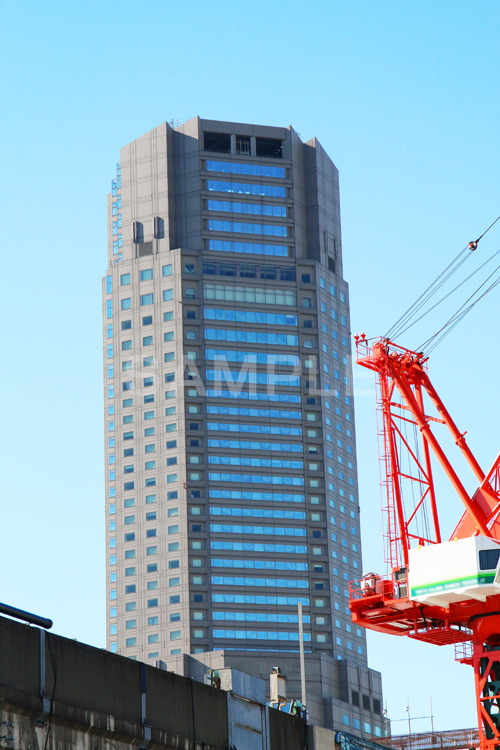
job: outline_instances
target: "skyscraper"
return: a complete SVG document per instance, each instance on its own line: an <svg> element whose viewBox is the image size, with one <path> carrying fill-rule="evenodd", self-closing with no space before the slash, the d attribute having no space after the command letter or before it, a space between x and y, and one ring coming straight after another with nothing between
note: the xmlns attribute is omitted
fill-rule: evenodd
<svg viewBox="0 0 500 750"><path fill-rule="evenodd" d="M298 601L304 608L304 636L309 662L317 657L336 665L339 696L344 689L345 725L374 734L382 730L380 677L367 668L365 632L352 624L348 609L348 581L362 574L350 355L348 286L343 280L338 171L316 139L304 143L293 129L194 119L175 128L165 123L124 147L108 201L108 270L103 283L105 410L106 414L107 634L109 649L142 661L170 660L180 653L200 654L222 648L249 671L262 673L261 654L280 654L291 664L298 651ZM349 664L359 670L348 678Z"/></svg>

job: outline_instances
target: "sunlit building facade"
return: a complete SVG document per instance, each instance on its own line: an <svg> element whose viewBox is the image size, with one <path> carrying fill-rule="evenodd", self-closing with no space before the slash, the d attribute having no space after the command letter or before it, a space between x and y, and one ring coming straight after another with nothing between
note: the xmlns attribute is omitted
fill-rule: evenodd
<svg viewBox="0 0 500 750"><path fill-rule="evenodd" d="M374 735L382 732L380 675L367 668L365 631L352 624L348 608L348 581L361 575L361 550L350 354L348 287L343 277L338 170L315 138L305 144L293 129L203 120L197 117L174 129L165 123L123 148L108 203L108 269L103 281L107 556L107 648L148 663L223 649L235 665L262 676L280 656L291 666L298 653L298 602L302 602L308 664L328 664L334 700L323 720Z"/></svg>

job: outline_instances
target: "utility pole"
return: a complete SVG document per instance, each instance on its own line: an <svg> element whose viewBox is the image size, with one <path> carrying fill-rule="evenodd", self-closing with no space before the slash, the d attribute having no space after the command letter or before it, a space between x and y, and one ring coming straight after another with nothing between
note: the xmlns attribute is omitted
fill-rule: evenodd
<svg viewBox="0 0 500 750"><path fill-rule="evenodd" d="M302 607L302 603L299 599L298 606L299 634L300 660L301 691L301 702L304 707L306 706L306 693L305 670L304 644L303 641L303 622Z"/></svg>
<svg viewBox="0 0 500 750"><path fill-rule="evenodd" d="M408 725L408 734L411 735L411 724L410 713L409 698L407 698L407 706L406 706Z"/></svg>

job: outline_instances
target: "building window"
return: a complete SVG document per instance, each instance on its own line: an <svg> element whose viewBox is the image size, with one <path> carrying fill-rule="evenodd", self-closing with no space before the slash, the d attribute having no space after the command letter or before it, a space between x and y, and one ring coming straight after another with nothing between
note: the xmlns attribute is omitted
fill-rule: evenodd
<svg viewBox="0 0 500 750"><path fill-rule="evenodd" d="M278 139L260 137L256 137L256 155L261 157L274 158L282 158L282 141Z"/></svg>
<svg viewBox="0 0 500 750"><path fill-rule="evenodd" d="M204 151L213 151L223 153L230 153L231 148L230 141L231 143L231 138L230 134L208 132L204 132Z"/></svg>

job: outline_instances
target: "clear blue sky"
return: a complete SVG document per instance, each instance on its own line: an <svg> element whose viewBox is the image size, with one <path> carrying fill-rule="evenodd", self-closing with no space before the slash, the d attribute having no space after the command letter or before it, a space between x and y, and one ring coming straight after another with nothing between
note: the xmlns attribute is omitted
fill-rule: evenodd
<svg viewBox="0 0 500 750"><path fill-rule="evenodd" d="M352 329L381 335L445 264L500 213L498 152L500 4L482 0L356 1L185 1L33 2L2 3L1 182L3 273L4 364L1 370L3 402L3 484L0 600L54 617L56 632L103 647L105 639L101 321L101 278L106 268L106 198L121 146L163 121L194 116L278 125L292 124L305 140L316 135L340 169L345 274L351 285ZM437 386L482 463L489 464L498 448L498 295L493 295L434 354L430 369ZM407 696L412 716L427 716L432 692L436 728L474 726L473 669L454 664L452 651L395 638L370 636L370 664L383 672L389 714L394 720L404 717ZM355 379L365 570L383 570L379 487L372 383L359 372ZM453 508L451 524L461 511L446 485L443 500ZM489 233L485 251L500 247L500 231ZM428 729L429 720L414 722L412 729ZM430 334L441 319L436 317L428 323ZM395 723L394 730L405 731L405 723Z"/></svg>

